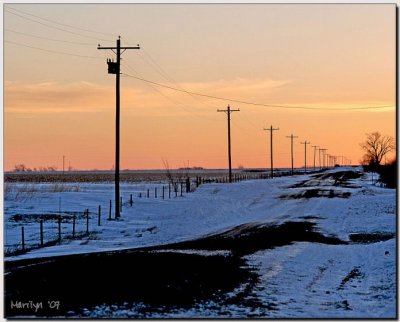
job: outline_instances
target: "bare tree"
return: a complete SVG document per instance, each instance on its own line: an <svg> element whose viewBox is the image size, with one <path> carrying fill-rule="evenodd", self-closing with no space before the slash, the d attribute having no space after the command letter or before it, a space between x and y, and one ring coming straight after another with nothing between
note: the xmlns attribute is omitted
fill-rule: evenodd
<svg viewBox="0 0 400 322"><path fill-rule="evenodd" d="M189 181L190 180L188 172L184 172L172 173L169 164L170 163L166 160L162 160L166 172L165 174L169 183L171 184L174 189L174 191L178 191L179 187L179 185L184 183L189 177Z"/></svg>
<svg viewBox="0 0 400 322"><path fill-rule="evenodd" d="M169 183L174 184L175 182L174 178L170 170L169 163L168 161L163 159L162 161L165 169L166 171L166 176L168 180Z"/></svg>
<svg viewBox="0 0 400 322"><path fill-rule="evenodd" d="M368 165L375 167L380 165L381 162L385 155L394 150L395 150L395 141L393 137L389 136L383 136L378 132L373 132L371 133L366 133L367 137L365 142L361 143L360 145L365 152L362 162L363 164Z"/></svg>

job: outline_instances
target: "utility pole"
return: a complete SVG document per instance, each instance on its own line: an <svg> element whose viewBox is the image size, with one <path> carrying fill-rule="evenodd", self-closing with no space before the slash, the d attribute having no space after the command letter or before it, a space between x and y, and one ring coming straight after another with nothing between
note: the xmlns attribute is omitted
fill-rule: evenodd
<svg viewBox="0 0 400 322"><path fill-rule="evenodd" d="M325 154L328 149L323 148L325 149L320 149L320 151L322 151L323 158L322 163L322 167L325 168Z"/></svg>
<svg viewBox="0 0 400 322"><path fill-rule="evenodd" d="M62 172L64 176L64 167L65 161L65 157L63 154L63 172Z"/></svg>
<svg viewBox="0 0 400 322"><path fill-rule="evenodd" d="M307 170L306 165L307 160L306 157L306 148L307 144L309 144L311 143L306 141L306 140L303 142L301 142L299 143L304 144L305 150L305 174L306 172L306 168Z"/></svg>
<svg viewBox="0 0 400 322"><path fill-rule="evenodd" d="M271 127L269 129L265 129L265 128L262 130L266 130L270 131L270 160L271 158L270 167L271 178L273 178L273 131L275 130L279 130L279 128L273 128L272 124Z"/></svg>
<svg viewBox="0 0 400 322"><path fill-rule="evenodd" d="M321 155L322 148L318 148L318 152L319 162L319 169L322 170Z"/></svg>
<svg viewBox="0 0 400 322"><path fill-rule="evenodd" d="M120 159L120 68L121 54L128 49L140 49L139 45L134 47L121 47L121 40L119 35L116 47L101 47L99 43L97 50L112 50L116 55L116 62L110 59L107 59L108 69L108 74L116 74L116 137L115 160L115 218L120 218L120 190L119 181Z"/></svg>
<svg viewBox="0 0 400 322"><path fill-rule="evenodd" d="M314 148L314 172L316 168L316 149L320 146L313 145L315 146L311 146Z"/></svg>
<svg viewBox="0 0 400 322"><path fill-rule="evenodd" d="M298 136L294 136L292 133L290 136L286 136L286 138L290 138L291 140L291 175L293 175L294 169L294 164L293 147L293 140L294 138L298 138Z"/></svg>
<svg viewBox="0 0 400 322"><path fill-rule="evenodd" d="M226 110L222 110L218 109L217 112L224 112L227 114L228 124L228 152L229 170L229 181L230 183L232 182L232 178L231 159L231 143L230 124L231 116L229 115L233 112L240 111L240 109L231 109L229 105L228 106Z"/></svg>

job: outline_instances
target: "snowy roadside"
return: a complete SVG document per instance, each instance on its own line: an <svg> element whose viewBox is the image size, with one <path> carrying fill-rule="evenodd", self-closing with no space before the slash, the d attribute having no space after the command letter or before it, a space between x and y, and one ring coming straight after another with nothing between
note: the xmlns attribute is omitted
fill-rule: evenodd
<svg viewBox="0 0 400 322"><path fill-rule="evenodd" d="M366 178L350 180L356 188L351 188L336 186L320 187L329 190L351 192L350 198L311 198L287 199L282 196L311 188L289 188L310 178L309 174L302 176L276 178L272 180L253 180L229 184L208 184L200 186L194 193L186 194L182 197L163 200L159 198L135 198L133 207L127 206L123 208L122 217L119 221L108 221L103 218L101 227L96 225L96 217L90 227L95 230L95 234L81 240L69 239L50 247L40 248L18 256L7 257L6 260L122 249L150 246L188 240L227 229L244 223L255 222L263 222L276 224L292 220L318 222L318 229L325 234L333 234L347 241L350 233L380 231L393 233L395 229L395 190L374 187ZM108 202L113 196L113 184L80 184L77 192L44 193L36 192L32 198L14 199L11 193L5 196L5 221L6 243L20 242L19 222L10 222L10 217L18 213L37 213L41 211L55 211L62 199L62 207L72 211L80 211L87 208L95 214L99 204L107 210ZM145 190L152 185L136 185L124 184L121 189L124 200L128 200L129 194ZM38 224L24 229L32 234L38 240ZM52 231L56 231L56 223L43 228ZM68 233L71 225L63 224L63 232ZM323 184L330 184L328 180L322 180Z"/></svg>

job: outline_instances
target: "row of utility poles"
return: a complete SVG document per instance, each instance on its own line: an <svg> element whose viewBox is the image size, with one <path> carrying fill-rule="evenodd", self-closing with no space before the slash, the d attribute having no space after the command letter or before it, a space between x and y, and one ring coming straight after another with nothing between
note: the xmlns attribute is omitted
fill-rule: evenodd
<svg viewBox="0 0 400 322"><path fill-rule="evenodd" d="M349 160L343 156L334 156L325 153L328 149L313 145L314 151L314 160L313 167L316 171L316 152L318 148L319 154L319 166L320 170L327 167L332 167L338 164L344 165L351 164L351 160ZM229 182L232 182L231 141L231 129L230 125L231 117L231 113L237 111L241 111L238 109L233 109L228 105L227 110L222 110L218 109L217 112L224 112L227 114L228 130L228 155L229 177ZM273 131L279 130L279 128L274 128L271 124L270 128L264 128L265 131L270 131L270 176L272 179L274 175L273 158ZM291 139L291 173L293 176L294 170L294 161L293 144L293 140L299 137L292 134L286 137ZM299 143L304 144L304 172L307 173L307 145L312 143L305 141ZM321 164L321 153L322 152L323 161Z"/></svg>
<svg viewBox="0 0 400 322"><path fill-rule="evenodd" d="M116 74L116 117L115 138L116 142L115 147L115 218L120 218L120 182L119 178L120 172L120 70L121 54L130 49L140 49L139 45L132 47L122 47L120 37L119 35L115 47L103 47L99 44L97 48L99 50L112 50L116 55L116 61L107 58L108 70L108 74ZM338 159L342 158L342 164L344 164L345 157L341 156L340 157L326 154L327 149L319 148L318 146L314 146L314 170L316 167L315 161L317 147L319 152L319 164L321 169L325 167L325 158L326 160L326 165L329 166L335 165ZM227 109L223 110L218 109L217 112L223 112L227 114L228 128L228 153L229 175L229 182L232 182L231 142L231 129L230 124L232 112L239 112L239 109L233 109L228 105ZM270 175L273 179L273 131L279 130L279 128L274 128L273 128L272 124L270 128L265 128L262 130L270 131ZM292 135L287 137L291 139L291 155L292 175L293 173L293 165L294 161L293 152L293 139L299 137ZM304 171L307 172L307 145L311 143L306 140L300 144L304 144L305 150L305 156ZM323 152L323 162L321 165L321 152ZM63 156L63 174L64 172L64 168L65 156Z"/></svg>

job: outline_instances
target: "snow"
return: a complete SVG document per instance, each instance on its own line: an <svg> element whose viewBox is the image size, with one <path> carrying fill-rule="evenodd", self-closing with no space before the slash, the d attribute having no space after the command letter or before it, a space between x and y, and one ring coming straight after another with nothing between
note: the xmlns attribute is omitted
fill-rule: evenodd
<svg viewBox="0 0 400 322"><path fill-rule="evenodd" d="M10 220L14 214L35 215L46 213L82 212L87 208L91 211L90 229L93 233L80 239L69 239L53 246L34 249L24 254L6 257L6 261L30 258L143 247L188 240L223 231L244 223L262 223L281 224L287 221L309 221L317 223L317 230L325 235L333 235L347 242L351 233L396 233L396 190L383 188L373 184L370 175L364 175L359 179L348 180L352 187L334 186L330 180L313 180L308 187L292 188L294 184L311 179L310 174L291 177L281 177L270 180L252 180L229 184L203 184L195 192L171 197L161 198L162 183L121 184L121 191L124 204L121 219L107 221L109 201L114 199L113 184L93 184L89 183L63 184L68 192L51 192L53 184L30 184L14 183L6 185L4 214L6 246L21 243L21 224ZM260 276L260 282L251 294L263 303L273 303L279 306L279 310L260 311L259 314L275 318L338 318L396 318L396 239L366 244L330 245L302 242L257 252L246 256L248 263L255 266ZM281 197L316 187L341 192L351 192L350 198L307 198L294 199ZM200 306L189 311L170 313L169 318L189 317L216 317L206 306ZM26 244L39 242L39 222L25 223ZM56 221L44 224L44 235L56 238L58 231ZM226 307L236 317L247 317L250 313L239 308ZM64 236L71 234L71 221L61 225ZM100 204L102 208L102 225L97 227L97 209ZM86 221L83 217L77 223L77 231L81 232L85 230ZM132 309L111 315L117 317L133 315ZM349 170L362 171L354 168L329 169L330 172ZM132 192L134 196L134 203L132 207L126 204ZM154 198L154 187L158 187L158 199ZM150 199L146 195L148 187L151 193ZM143 196L138 198L140 191Z"/></svg>
<svg viewBox="0 0 400 322"><path fill-rule="evenodd" d="M256 297L266 302L273 301L281 310L268 313L273 317L281 317L284 310L286 318L332 318L340 316L342 318L364 318L368 317L383 318L395 318L396 306L396 266L394 258L396 251L395 240L375 244L361 245L326 245L306 243L297 243L293 245L278 248L271 252L262 251L248 257L250 264L259 265L262 278L256 293ZM343 281L354 268L359 272L361 276L350 280L342 286ZM385 251L389 251L389 255L385 255Z"/></svg>

